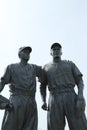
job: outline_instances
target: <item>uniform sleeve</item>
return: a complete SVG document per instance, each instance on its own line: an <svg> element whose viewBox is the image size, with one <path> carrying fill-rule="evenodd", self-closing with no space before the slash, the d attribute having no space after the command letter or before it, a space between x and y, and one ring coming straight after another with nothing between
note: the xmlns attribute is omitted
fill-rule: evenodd
<svg viewBox="0 0 87 130"><path fill-rule="evenodd" d="M38 77L38 81L41 82L42 80L42 67L41 66L33 65L36 77Z"/></svg>
<svg viewBox="0 0 87 130"><path fill-rule="evenodd" d="M11 76L11 72L10 68L12 67L8 66L7 67L3 76L2 78L1 76L1 83L2 81L5 85L6 84L10 83Z"/></svg>
<svg viewBox="0 0 87 130"><path fill-rule="evenodd" d="M45 69L45 65L43 68L43 83L45 87L48 83L47 82L47 73Z"/></svg>
<svg viewBox="0 0 87 130"><path fill-rule="evenodd" d="M38 78L40 83L46 85L47 85L47 78L46 74L45 67L42 68L41 66L34 65L36 75Z"/></svg>
<svg viewBox="0 0 87 130"><path fill-rule="evenodd" d="M72 64L72 71L76 84L78 83L79 79L81 79L83 75L82 74L78 68L73 62Z"/></svg>
<svg viewBox="0 0 87 130"><path fill-rule="evenodd" d="M45 104L46 101L46 94L47 82L47 77L45 69L45 66L42 70L42 81L40 85L40 91L42 99Z"/></svg>

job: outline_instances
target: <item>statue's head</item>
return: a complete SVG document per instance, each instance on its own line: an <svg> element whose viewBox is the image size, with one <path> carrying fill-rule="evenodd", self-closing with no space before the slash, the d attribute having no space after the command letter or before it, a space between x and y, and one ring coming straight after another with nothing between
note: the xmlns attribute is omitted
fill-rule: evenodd
<svg viewBox="0 0 87 130"><path fill-rule="evenodd" d="M62 53L62 46L58 43L53 43L51 46L50 50L50 54L55 58L57 57L61 57Z"/></svg>
<svg viewBox="0 0 87 130"><path fill-rule="evenodd" d="M30 57L30 53L32 52L32 48L28 46L24 47L19 48L18 55L20 59L23 59L28 61Z"/></svg>

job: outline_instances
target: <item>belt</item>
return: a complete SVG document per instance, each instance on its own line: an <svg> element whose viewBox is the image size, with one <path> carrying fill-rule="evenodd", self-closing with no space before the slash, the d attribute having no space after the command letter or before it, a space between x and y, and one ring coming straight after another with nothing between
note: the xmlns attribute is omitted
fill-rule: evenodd
<svg viewBox="0 0 87 130"><path fill-rule="evenodd" d="M68 89L64 88L66 89L54 89L49 92L52 94L56 94L61 93L74 92L74 88L66 88Z"/></svg>
<svg viewBox="0 0 87 130"><path fill-rule="evenodd" d="M35 92L27 91L22 91L17 90L13 91L10 91L11 96L12 95L16 95L14 96L18 95L16 96L21 95L26 96L35 97Z"/></svg>

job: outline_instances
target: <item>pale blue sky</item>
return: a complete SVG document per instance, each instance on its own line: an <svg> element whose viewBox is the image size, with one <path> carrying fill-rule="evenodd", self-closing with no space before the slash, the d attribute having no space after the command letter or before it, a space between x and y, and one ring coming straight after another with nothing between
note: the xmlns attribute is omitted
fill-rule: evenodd
<svg viewBox="0 0 87 130"><path fill-rule="evenodd" d="M58 42L62 44L63 48L63 54L62 58L64 59L68 59L74 61L84 75L84 81L85 87L84 91L85 99L87 96L87 69L86 71L87 65L86 57L87 47L87 0L0 0L0 61L1 59L0 68L0 78L2 75L7 65L14 62L19 62L18 55L17 57L18 49L19 47L28 45L32 47L33 51L32 50L30 62L33 63L44 66L43 65L48 62L51 61L50 51L50 47L53 42ZM39 118L39 129L43 130L46 129L46 112L43 112L40 108L41 104L41 100L39 94L39 89L38 90L37 88L38 92L36 98L37 99ZM6 88L3 92L4 96L8 96L9 94L7 89ZM2 117L4 112L0 111L0 112L0 117ZM38 85L37 83L38 89L39 87L39 83ZM86 108L86 114L87 112L87 106ZM1 118L0 120L0 125L1 123Z"/></svg>

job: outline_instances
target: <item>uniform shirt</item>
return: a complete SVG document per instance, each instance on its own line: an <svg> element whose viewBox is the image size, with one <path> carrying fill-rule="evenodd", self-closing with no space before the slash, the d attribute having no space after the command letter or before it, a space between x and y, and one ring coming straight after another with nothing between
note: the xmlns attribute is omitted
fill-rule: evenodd
<svg viewBox="0 0 87 130"><path fill-rule="evenodd" d="M76 83L77 85L78 79L79 77L83 75L81 73L75 64L73 62L64 60L61 60L57 63L50 63L45 65L44 68L45 73L44 80L45 78L44 82L46 86L48 83L48 86L49 90L54 89L52 88L62 89L69 87L74 87L75 85Z"/></svg>
<svg viewBox="0 0 87 130"><path fill-rule="evenodd" d="M16 91L14 90L19 90L19 91L23 90L24 92L24 90L34 92L36 91L36 77L38 77L40 81L41 77L41 67L36 65L30 64L28 64L24 65L20 63L17 63L15 64L8 65L4 75L1 79L1 82L4 82L5 84L9 84L10 90L12 92Z"/></svg>

